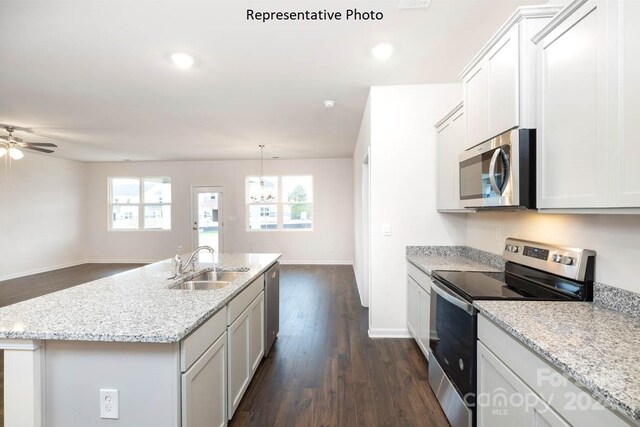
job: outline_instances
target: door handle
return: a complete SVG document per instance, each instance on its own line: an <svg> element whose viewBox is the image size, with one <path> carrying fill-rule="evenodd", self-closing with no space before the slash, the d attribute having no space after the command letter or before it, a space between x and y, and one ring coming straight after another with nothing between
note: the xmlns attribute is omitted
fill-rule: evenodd
<svg viewBox="0 0 640 427"><path fill-rule="evenodd" d="M498 195L502 195L503 192L506 186L509 175L508 171L509 167L509 162L507 156L502 148L498 148L493 154L490 163L489 172L489 176L490 184L492 188ZM504 162L505 168L503 175L504 178L501 186L499 187L497 183L495 175L495 171L497 160L499 156L502 157L502 161Z"/></svg>

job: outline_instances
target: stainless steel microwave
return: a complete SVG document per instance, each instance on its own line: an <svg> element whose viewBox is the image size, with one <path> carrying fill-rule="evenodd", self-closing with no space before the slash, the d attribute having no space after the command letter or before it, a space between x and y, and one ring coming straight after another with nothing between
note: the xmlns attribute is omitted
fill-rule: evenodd
<svg viewBox="0 0 640 427"><path fill-rule="evenodd" d="M536 201L535 188L536 153L535 146L535 129L513 129L463 152L459 157L460 193L460 206L466 208L513 208L534 209Z"/></svg>

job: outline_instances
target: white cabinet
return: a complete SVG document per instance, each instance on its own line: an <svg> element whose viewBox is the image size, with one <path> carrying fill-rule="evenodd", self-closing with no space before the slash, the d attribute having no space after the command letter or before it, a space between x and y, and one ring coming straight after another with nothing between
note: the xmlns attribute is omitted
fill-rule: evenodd
<svg viewBox="0 0 640 427"><path fill-rule="evenodd" d="M430 292L423 288L419 288L419 312L418 343L424 354L428 356L429 351L430 321Z"/></svg>
<svg viewBox="0 0 640 427"><path fill-rule="evenodd" d="M426 357L428 357L429 349L430 321L430 291L431 281L428 275L419 270L416 266L409 262L407 264L407 305L408 309L407 318L407 325L410 332Z"/></svg>
<svg viewBox="0 0 640 427"><path fill-rule="evenodd" d="M640 72L640 60L636 50L640 39L640 6L636 0L589 0L574 2L533 39L537 44L538 77L537 152L538 160L537 205L539 209L567 209L640 208L640 145L637 138L640 127L637 118L640 113L640 82L637 77Z"/></svg>
<svg viewBox="0 0 640 427"><path fill-rule="evenodd" d="M251 372L252 376L255 373L264 355L264 311L265 307L264 300L264 291L258 297L251 305L249 308L249 319L250 323L249 332L249 357Z"/></svg>
<svg viewBox="0 0 640 427"><path fill-rule="evenodd" d="M463 104L461 103L436 124L436 128L437 136L436 140L437 160L436 168L437 194L436 206L438 211L445 212L466 212L468 211L460 207L459 200L460 189L459 186L459 164L458 157L461 152L465 150L466 144L466 125L463 112Z"/></svg>
<svg viewBox="0 0 640 427"><path fill-rule="evenodd" d="M419 285L411 277L407 277L407 292L408 298L407 302L408 312L407 326L410 333L417 341L418 338L419 324Z"/></svg>
<svg viewBox="0 0 640 427"><path fill-rule="evenodd" d="M227 369L226 362L226 343L227 337L225 333L213 344L204 353L182 376L182 427L204 427L223 426L227 425L226 398Z"/></svg>
<svg viewBox="0 0 640 427"><path fill-rule="evenodd" d="M226 390L227 386L227 336L225 332L227 328L227 308L224 307L180 342L181 394L181 405L182 427L195 427L224 426L227 422Z"/></svg>
<svg viewBox="0 0 640 427"><path fill-rule="evenodd" d="M548 407L536 394L490 351L480 342L478 342L477 353L478 370L477 375L478 398L477 423L478 427L545 426L566 427L570 426L557 413Z"/></svg>
<svg viewBox="0 0 640 427"><path fill-rule="evenodd" d="M557 369L489 320L480 313L478 321L477 366L477 427L526 426L539 426L620 427L633 425L631 420L603 406L598 399L574 383Z"/></svg>
<svg viewBox="0 0 640 427"><path fill-rule="evenodd" d="M264 354L264 292L260 291L258 295L232 323L228 328L228 415L231 419L241 400Z"/></svg>
<svg viewBox="0 0 640 427"><path fill-rule="evenodd" d="M536 101L535 90L535 66L536 56L535 47L530 38L536 33L561 9L557 6L520 7L489 41L460 74L463 81L466 128L466 141L465 148L470 148L495 136L515 127L535 128Z"/></svg>

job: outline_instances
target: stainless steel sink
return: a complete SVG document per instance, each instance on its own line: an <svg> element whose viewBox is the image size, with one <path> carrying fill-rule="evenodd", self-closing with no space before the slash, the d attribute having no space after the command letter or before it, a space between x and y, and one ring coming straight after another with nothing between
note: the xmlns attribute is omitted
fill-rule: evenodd
<svg viewBox="0 0 640 427"><path fill-rule="evenodd" d="M223 288L229 285L231 283L228 281L202 281L190 280L171 286L170 289L183 290L218 290Z"/></svg>
<svg viewBox="0 0 640 427"><path fill-rule="evenodd" d="M186 281L170 286L169 289L184 290L218 290L225 287L242 275L246 273L247 270L240 271L236 270L234 271L207 271L203 272L198 275L193 277Z"/></svg>
<svg viewBox="0 0 640 427"><path fill-rule="evenodd" d="M191 279L193 281L224 281L229 282L233 281L246 272L243 271L206 271L196 276Z"/></svg>

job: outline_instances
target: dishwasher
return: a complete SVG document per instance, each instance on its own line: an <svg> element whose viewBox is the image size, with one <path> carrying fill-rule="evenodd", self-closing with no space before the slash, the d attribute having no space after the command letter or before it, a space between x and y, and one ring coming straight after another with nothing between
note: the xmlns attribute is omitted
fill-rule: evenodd
<svg viewBox="0 0 640 427"><path fill-rule="evenodd" d="M267 357L279 331L279 289L280 267L277 261L265 274L265 316L264 339L264 357Z"/></svg>

